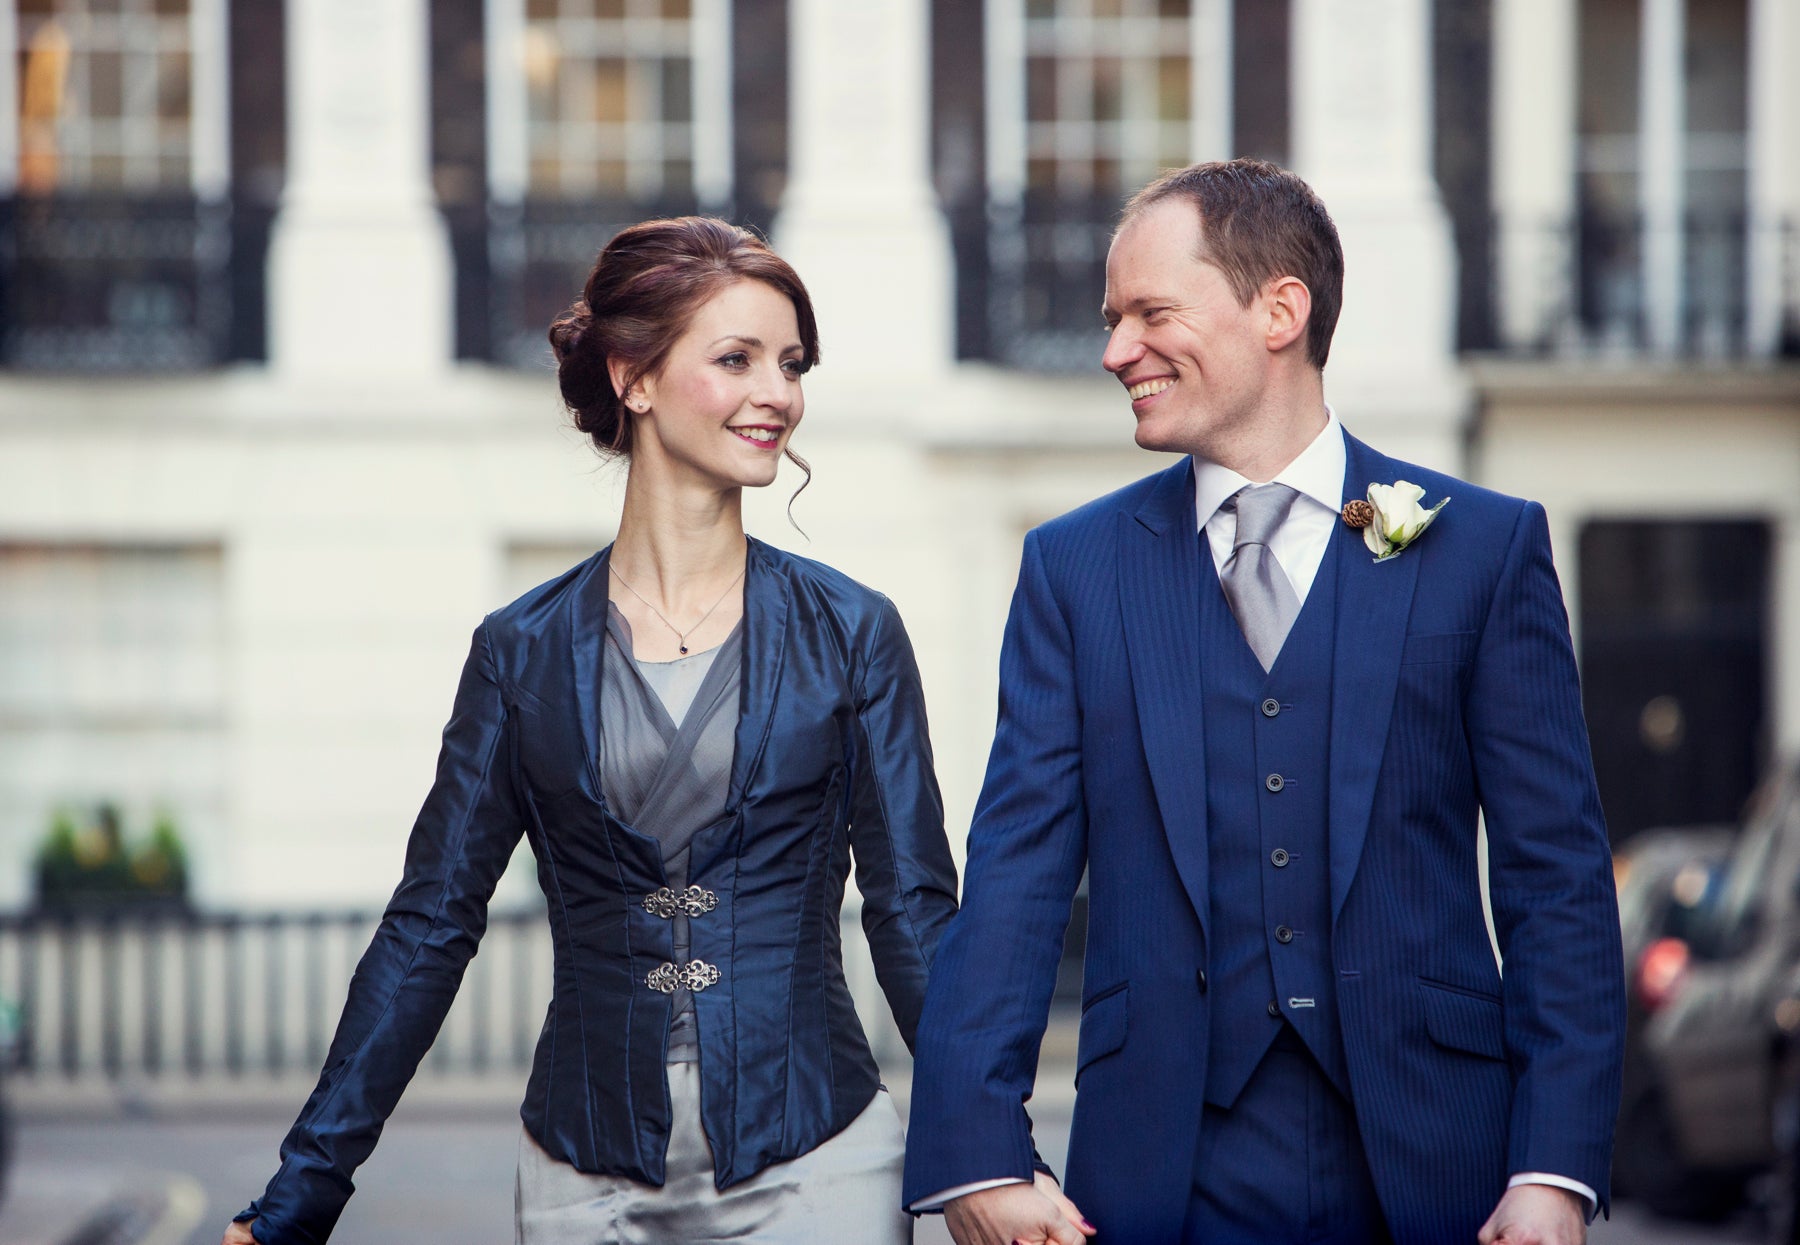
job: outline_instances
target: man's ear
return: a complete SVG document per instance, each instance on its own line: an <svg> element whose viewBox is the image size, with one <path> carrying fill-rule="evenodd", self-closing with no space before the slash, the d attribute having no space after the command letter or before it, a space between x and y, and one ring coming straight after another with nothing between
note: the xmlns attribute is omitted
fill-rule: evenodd
<svg viewBox="0 0 1800 1245"><path fill-rule="evenodd" d="M1312 294L1303 281L1291 275L1273 279L1265 288L1262 296L1268 311L1267 347L1273 354L1283 351L1304 337L1310 320Z"/></svg>

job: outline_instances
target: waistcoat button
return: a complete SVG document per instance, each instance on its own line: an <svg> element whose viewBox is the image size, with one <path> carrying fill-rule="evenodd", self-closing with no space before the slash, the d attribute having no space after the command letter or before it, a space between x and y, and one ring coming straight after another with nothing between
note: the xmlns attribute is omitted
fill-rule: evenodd
<svg viewBox="0 0 1800 1245"><path fill-rule="evenodd" d="M1207 973L1204 969L1199 969L1196 974L1196 980L1197 986L1200 992L1205 993L1208 987Z"/></svg>
<svg viewBox="0 0 1800 1245"><path fill-rule="evenodd" d="M1273 793L1281 791L1286 783L1283 776L1278 773L1274 773L1267 776L1265 783L1267 790Z"/></svg>
<svg viewBox="0 0 1800 1245"><path fill-rule="evenodd" d="M1277 848L1271 852L1270 859L1275 868L1282 868L1289 864L1291 858L1287 849Z"/></svg>
<svg viewBox="0 0 1800 1245"><path fill-rule="evenodd" d="M1267 1003L1266 1008L1267 1014L1272 1018L1280 1019L1281 1013L1281 1008L1277 1001L1272 1000Z"/></svg>
<svg viewBox="0 0 1800 1245"><path fill-rule="evenodd" d="M1278 942L1285 945L1291 943L1294 938L1294 931L1289 927L1282 925L1277 928L1275 935Z"/></svg>
<svg viewBox="0 0 1800 1245"><path fill-rule="evenodd" d="M1261 701L1260 710L1264 717L1275 718L1281 711L1281 706L1278 700L1272 698Z"/></svg>

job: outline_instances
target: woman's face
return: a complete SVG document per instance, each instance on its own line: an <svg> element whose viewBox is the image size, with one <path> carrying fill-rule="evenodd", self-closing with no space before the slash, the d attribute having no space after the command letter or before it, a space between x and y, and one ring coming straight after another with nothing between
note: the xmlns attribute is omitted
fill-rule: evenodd
<svg viewBox="0 0 1800 1245"><path fill-rule="evenodd" d="M633 457L655 456L720 487L764 487L774 481L782 455L804 412L801 376L806 365L794 306L787 296L761 281L743 279L724 288L697 309L657 375L642 379L628 396L628 404L642 400L646 409L634 409Z"/></svg>

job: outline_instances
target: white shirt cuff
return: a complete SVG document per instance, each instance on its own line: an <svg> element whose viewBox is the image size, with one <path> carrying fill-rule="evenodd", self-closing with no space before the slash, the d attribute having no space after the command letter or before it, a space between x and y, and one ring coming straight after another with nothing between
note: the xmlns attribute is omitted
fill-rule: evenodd
<svg viewBox="0 0 1800 1245"><path fill-rule="evenodd" d="M922 1214L940 1211L951 1201L961 1196L991 1188L1014 1184L1026 1184L1030 1182L1017 1178L995 1178L958 1185L934 1195L917 1200L907 1208L911 1213Z"/></svg>
<svg viewBox="0 0 1800 1245"><path fill-rule="evenodd" d="M1535 1172L1525 1172L1513 1175L1508 1181L1508 1189L1528 1184L1541 1184L1566 1189L1583 1197L1588 1203L1587 1218L1590 1222L1598 1210L1598 1199L1595 1191L1583 1183L1569 1178L1551 1174Z"/></svg>

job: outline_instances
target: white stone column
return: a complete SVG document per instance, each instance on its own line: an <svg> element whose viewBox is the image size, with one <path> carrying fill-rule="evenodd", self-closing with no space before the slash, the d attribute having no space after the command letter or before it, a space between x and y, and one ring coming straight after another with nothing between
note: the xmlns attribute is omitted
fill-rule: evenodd
<svg viewBox="0 0 1800 1245"><path fill-rule="evenodd" d="M0 4L0 195L11 195L16 187L19 158L19 89L18 76L19 56L16 5L12 3Z"/></svg>
<svg viewBox="0 0 1800 1245"><path fill-rule="evenodd" d="M1293 149L1296 170L1316 188L1337 224L1346 256L1345 303L1325 373L1328 396L1352 430L1376 440L1386 451L1456 472L1462 469L1462 426L1468 410L1468 385L1454 358L1456 264L1449 222L1431 171L1431 16L1427 0L1294 0L1292 15Z"/></svg>
<svg viewBox="0 0 1800 1245"><path fill-rule="evenodd" d="M1233 0L1194 0L1191 20L1193 29L1190 86L1190 155L1196 161L1230 159L1233 153L1234 73Z"/></svg>
<svg viewBox="0 0 1800 1245"><path fill-rule="evenodd" d="M1542 344L1567 322L1573 310L1575 259L1572 244L1575 210L1577 48L1575 0L1509 0L1494 7L1492 118L1494 130L1491 170L1498 245L1499 325L1506 346L1530 347Z"/></svg>
<svg viewBox="0 0 1800 1245"><path fill-rule="evenodd" d="M1800 63L1800 12L1790 0L1750 0L1748 145L1749 149L1748 191L1750 224L1746 286L1748 293L1748 345L1753 354L1766 358L1775 352L1784 321L1800 323L1800 83L1792 69Z"/></svg>
<svg viewBox="0 0 1800 1245"><path fill-rule="evenodd" d="M834 387L843 379L875 377L927 381L946 372L953 357L952 259L948 230L929 181L928 5L925 0L891 0L875 5L839 0L793 0L790 9L790 181L773 231L777 249L795 265L814 297L824 336L822 381Z"/></svg>
<svg viewBox="0 0 1800 1245"><path fill-rule="evenodd" d="M1685 0L1643 0L1639 92L1639 152L1640 208L1644 230L1642 251L1645 329L1652 352L1673 355L1681 345L1683 292L1685 176L1686 161Z"/></svg>
<svg viewBox="0 0 1800 1245"><path fill-rule="evenodd" d="M323 382L385 378L397 381L433 373L448 364L452 340L451 263L446 229L435 208L427 170L429 149L427 8L423 0L307 0L286 6L288 46L289 180L270 246L270 335L272 362L280 370Z"/></svg>

